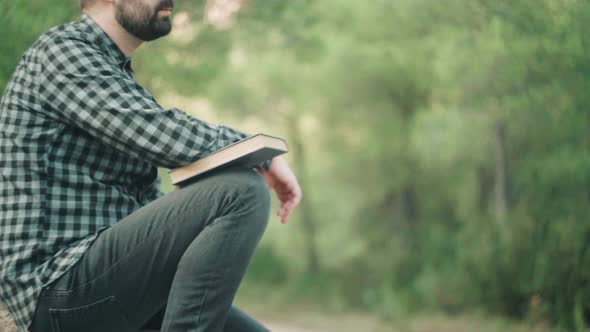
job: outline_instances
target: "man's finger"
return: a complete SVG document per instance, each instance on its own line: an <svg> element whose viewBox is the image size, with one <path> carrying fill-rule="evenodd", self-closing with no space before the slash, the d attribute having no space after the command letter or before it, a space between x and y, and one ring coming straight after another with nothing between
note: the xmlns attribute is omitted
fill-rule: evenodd
<svg viewBox="0 0 590 332"><path fill-rule="evenodd" d="M293 209L292 205L287 205L281 208L281 215L282 215L288 218L292 212L293 210Z"/></svg>
<svg viewBox="0 0 590 332"><path fill-rule="evenodd" d="M284 223L286 223L289 218L291 214L290 210L289 212L286 213L284 217Z"/></svg>
<svg viewBox="0 0 590 332"><path fill-rule="evenodd" d="M291 209L288 207L282 207L277 211L277 215L281 217L283 220L287 218L291 213Z"/></svg>

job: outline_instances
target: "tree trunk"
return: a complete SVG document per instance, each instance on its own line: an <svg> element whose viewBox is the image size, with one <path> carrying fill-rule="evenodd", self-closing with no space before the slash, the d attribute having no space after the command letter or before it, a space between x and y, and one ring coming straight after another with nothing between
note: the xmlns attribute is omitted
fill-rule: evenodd
<svg viewBox="0 0 590 332"><path fill-rule="evenodd" d="M308 184L308 179L305 158L305 150L298 124L298 120L296 116L291 116L288 122L291 152L293 157L294 164L294 168L297 174L298 180L303 191L303 196L298 208L301 214L301 222L305 244L305 248L307 257L307 273L318 273L320 266L320 261L317 248L317 234L311 198L310 188Z"/></svg>
<svg viewBox="0 0 590 332"><path fill-rule="evenodd" d="M506 139L505 135L506 127L504 122L500 121L496 124L494 131L495 163L495 181L494 186L495 208L495 216L499 225L500 225L503 229L508 209L508 199L507 188L508 184L507 177Z"/></svg>
<svg viewBox="0 0 590 332"><path fill-rule="evenodd" d="M481 215L487 215L490 203L492 188L494 181L493 173L484 166L480 165L477 169L478 189L478 199L477 206L478 210Z"/></svg>
<svg viewBox="0 0 590 332"><path fill-rule="evenodd" d="M400 207L402 211L402 215L405 221L410 225L415 225L419 219L418 198L417 192L414 184L412 180L410 183L406 184L401 193L401 202L402 202Z"/></svg>

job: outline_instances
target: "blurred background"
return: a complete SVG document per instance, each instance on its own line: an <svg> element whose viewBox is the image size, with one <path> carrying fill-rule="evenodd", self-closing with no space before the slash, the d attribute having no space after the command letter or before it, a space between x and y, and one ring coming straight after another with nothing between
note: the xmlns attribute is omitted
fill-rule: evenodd
<svg viewBox="0 0 590 332"><path fill-rule="evenodd" d="M175 106L199 118L253 133L262 132L287 138L291 151L287 156L303 187L304 199L289 223L282 226L276 216L276 198L269 225L235 301L277 331L584 331L590 323L590 48L590 3L580 0L191 0L175 0L174 30L169 37L142 46L132 60L137 79L165 106ZM79 17L77 1L0 0L0 92L4 87L22 53L47 28ZM165 170L161 170L164 192L172 189Z"/></svg>

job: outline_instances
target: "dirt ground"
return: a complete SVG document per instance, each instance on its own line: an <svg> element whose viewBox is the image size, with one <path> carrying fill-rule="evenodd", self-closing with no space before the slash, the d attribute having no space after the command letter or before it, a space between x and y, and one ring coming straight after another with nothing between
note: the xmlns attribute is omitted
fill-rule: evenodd
<svg viewBox="0 0 590 332"><path fill-rule="evenodd" d="M430 332L434 331L441 332L551 332L551 330L543 326L534 326L524 323L508 322L504 320L476 317L451 317L439 315L415 317L408 320L394 323L382 321L368 314L350 313L330 314L292 308L273 313L256 310L250 313L272 331L277 332L354 332L360 331L367 332ZM0 307L0 332L17 332L7 312Z"/></svg>
<svg viewBox="0 0 590 332"><path fill-rule="evenodd" d="M3 306L0 303L0 332L16 332L16 329L10 317L10 316Z"/></svg>

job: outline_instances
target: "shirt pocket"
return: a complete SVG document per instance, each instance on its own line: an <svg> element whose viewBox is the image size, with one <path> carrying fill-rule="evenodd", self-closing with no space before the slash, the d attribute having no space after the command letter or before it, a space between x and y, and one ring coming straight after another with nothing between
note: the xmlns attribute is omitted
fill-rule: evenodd
<svg viewBox="0 0 590 332"><path fill-rule="evenodd" d="M57 309L49 308L50 321L53 332L102 332L106 331L115 332L133 331L133 330L122 305L113 295L88 305L73 308L65 309Z"/></svg>

